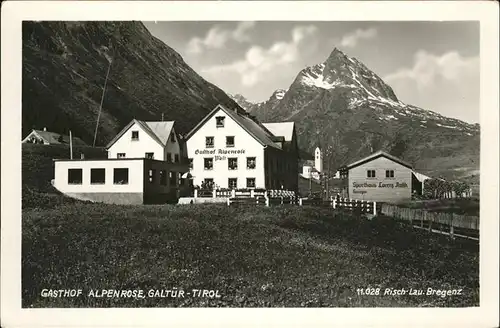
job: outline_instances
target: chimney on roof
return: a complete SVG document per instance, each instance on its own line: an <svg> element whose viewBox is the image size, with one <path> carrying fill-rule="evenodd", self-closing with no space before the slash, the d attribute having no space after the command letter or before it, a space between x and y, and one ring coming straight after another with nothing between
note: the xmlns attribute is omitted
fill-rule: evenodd
<svg viewBox="0 0 500 328"><path fill-rule="evenodd" d="M47 131L47 128L45 127L44 126L43 131Z"/></svg>

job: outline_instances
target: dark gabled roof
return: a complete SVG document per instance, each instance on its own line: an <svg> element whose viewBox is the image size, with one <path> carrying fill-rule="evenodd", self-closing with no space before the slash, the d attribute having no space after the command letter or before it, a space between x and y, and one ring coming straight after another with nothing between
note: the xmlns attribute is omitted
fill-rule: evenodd
<svg viewBox="0 0 500 328"><path fill-rule="evenodd" d="M282 137L287 141L292 141L293 137L294 127L294 122L278 122L276 123L262 123L262 125L268 129L273 135Z"/></svg>
<svg viewBox="0 0 500 328"><path fill-rule="evenodd" d="M43 139L50 144L68 144L70 143L69 136L53 132L40 130L35 130L34 128L30 134L30 135L34 133L35 134L39 137ZM87 146L87 145L84 141L77 137L72 137L72 141L73 145L76 145Z"/></svg>
<svg viewBox="0 0 500 328"><path fill-rule="evenodd" d="M126 125L107 145L106 148L109 148L130 129L130 127L136 123L152 138L162 146L166 145L169 137L174 125L174 121L142 121L134 119Z"/></svg>
<svg viewBox="0 0 500 328"><path fill-rule="evenodd" d="M358 166L376 159L380 157L384 157L411 169L413 169L412 165L398 158L383 151L378 151L368 156L344 166L340 169L351 169Z"/></svg>
<svg viewBox="0 0 500 328"><path fill-rule="evenodd" d="M265 146L269 146L274 148L281 149L273 140L275 136L265 127L260 123L255 120L251 117L246 114L230 110L221 105L218 105L193 128L186 136L186 141L208 121L218 110L222 110L248 133L253 137L260 143Z"/></svg>

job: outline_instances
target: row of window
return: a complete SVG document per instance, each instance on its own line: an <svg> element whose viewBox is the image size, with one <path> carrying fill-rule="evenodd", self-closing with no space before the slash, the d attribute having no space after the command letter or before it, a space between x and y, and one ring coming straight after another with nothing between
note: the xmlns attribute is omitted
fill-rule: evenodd
<svg viewBox="0 0 500 328"><path fill-rule="evenodd" d="M269 161L267 170L271 170L273 169L278 170L281 164L283 170L290 171L293 166L288 162ZM204 170L213 170L214 164L214 160L212 157L204 158ZM256 169L256 157L246 157L246 169ZM228 158L228 170L238 170L238 158ZM193 170L193 160L191 157L189 160L189 169Z"/></svg>
<svg viewBox="0 0 500 328"><path fill-rule="evenodd" d="M376 170L375 170L369 169L371 170L367 170L367 177L370 178L375 178L376 176ZM394 178L394 170L386 170L385 173L386 178Z"/></svg>
<svg viewBox="0 0 500 328"><path fill-rule="evenodd" d="M231 189L237 189L238 187L238 179L236 178L228 178L228 188ZM254 178L246 178L246 188L255 188L256 184L256 179ZM214 182L213 178L205 178L204 180L204 184L209 188L213 187L214 183Z"/></svg>
<svg viewBox="0 0 500 328"><path fill-rule="evenodd" d="M132 131L131 136L131 140L134 141L138 141L139 139L139 131ZM171 142L175 143L176 141L175 133L171 132L170 137Z"/></svg>
<svg viewBox="0 0 500 328"><path fill-rule="evenodd" d="M121 185L129 183L129 168L113 168L113 184L117 184ZM90 184L106 184L106 168L92 168L90 171ZM68 169L68 184L82 184L83 180L83 169ZM171 172L168 172L168 177L170 181L170 185L176 185L177 181L182 182L181 173ZM159 183L162 185L167 185L167 170L159 170ZM156 180L156 174L157 170L151 168L148 173L148 181L153 184Z"/></svg>
<svg viewBox="0 0 500 328"><path fill-rule="evenodd" d="M180 160L179 155L180 154L173 154L175 156L172 156L172 154L168 152L166 157L166 161L168 162L179 163ZM154 153L152 152L146 152L145 154L145 158L150 159L154 159ZM124 158L126 157L126 153L117 153L117 158Z"/></svg>
<svg viewBox="0 0 500 328"><path fill-rule="evenodd" d="M129 168L113 168L113 184L128 184L129 180ZM90 171L90 184L105 184L106 176L104 168L91 168ZM68 169L68 184L82 184L83 180L83 169Z"/></svg>
<svg viewBox="0 0 500 328"><path fill-rule="evenodd" d="M228 158L228 169L231 170L237 170L238 168L238 158ZM247 157L246 160L246 165L247 169L255 169L256 167L256 157ZM211 157L209 158L204 158L204 169L207 170L213 170L214 162L213 158ZM193 165L192 159L190 159L190 169L192 169L192 165Z"/></svg>
<svg viewBox="0 0 500 328"><path fill-rule="evenodd" d="M206 148L214 148L214 141L215 137L211 136L206 136L205 138ZM235 137L233 136L226 136L226 147L235 147Z"/></svg>

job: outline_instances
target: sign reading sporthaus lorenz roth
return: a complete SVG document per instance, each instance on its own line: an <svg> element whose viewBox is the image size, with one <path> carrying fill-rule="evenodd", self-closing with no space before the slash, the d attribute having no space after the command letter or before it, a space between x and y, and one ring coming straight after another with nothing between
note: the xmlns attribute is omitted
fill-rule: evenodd
<svg viewBox="0 0 500 328"><path fill-rule="evenodd" d="M215 160L223 160L227 159L225 155L241 155L245 154L246 150L244 149L196 149L194 153L196 155L213 155Z"/></svg>
<svg viewBox="0 0 500 328"><path fill-rule="evenodd" d="M353 188L407 188L409 187L407 183L405 182L396 182L388 183L384 182L372 183L365 182L361 183L357 182L353 182Z"/></svg>
<svg viewBox="0 0 500 328"><path fill-rule="evenodd" d="M352 191L355 194L366 194L367 190L365 189L378 188L390 189L395 188L409 188L408 184L405 182L393 182L389 183L385 182L353 182L352 185L353 188Z"/></svg>

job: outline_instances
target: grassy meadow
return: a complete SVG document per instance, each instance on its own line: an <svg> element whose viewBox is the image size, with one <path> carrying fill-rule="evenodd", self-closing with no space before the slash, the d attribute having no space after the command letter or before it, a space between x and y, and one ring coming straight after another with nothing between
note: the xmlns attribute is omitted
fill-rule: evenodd
<svg viewBox="0 0 500 328"><path fill-rule="evenodd" d="M115 307L212 306L247 307L304 306L327 307L398 306L473 306L479 303L478 258L478 245L462 240L451 241L443 236L412 230L384 217L369 221L331 210L308 207L228 207L223 205L167 206L122 206L74 203L61 205L53 208L23 210L22 274L24 307ZM169 289L175 287L189 290L193 288L219 290L220 299L183 298L107 299L84 297L70 299L60 298L41 298L40 293L43 288L108 289ZM368 288L463 289L462 296L358 296L355 289Z"/></svg>
<svg viewBox="0 0 500 328"><path fill-rule="evenodd" d="M477 243L461 239L451 240L447 237L408 227L385 217L379 217L369 220L327 208L289 206L263 207L228 207L224 205L165 205L127 206L96 204L72 200L58 194L40 179L50 177L48 157L25 153L23 149L22 280L22 307L382 307L448 306L452 307L479 306L479 248ZM187 291L194 289L219 290L220 298L195 297L173 298L99 298L86 296L90 289L121 289L164 290L175 288ZM357 288L381 288L381 294L388 288L423 289L462 289L461 295L446 296L374 295L358 295ZM83 289L83 295L75 298L41 297L42 289Z"/></svg>

